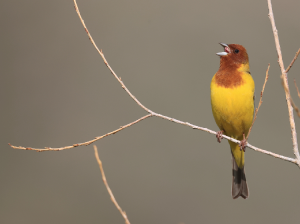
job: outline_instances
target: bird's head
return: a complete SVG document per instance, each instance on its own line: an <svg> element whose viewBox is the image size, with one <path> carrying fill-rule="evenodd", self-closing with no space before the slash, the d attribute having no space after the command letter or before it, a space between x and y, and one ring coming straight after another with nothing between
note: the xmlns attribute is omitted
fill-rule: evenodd
<svg viewBox="0 0 300 224"><path fill-rule="evenodd" d="M245 48L241 45L235 44L230 44L228 45L224 43L220 43L224 48L224 52L215 53L219 56L220 56L221 64L225 63L226 64L248 64L249 61L247 52Z"/></svg>

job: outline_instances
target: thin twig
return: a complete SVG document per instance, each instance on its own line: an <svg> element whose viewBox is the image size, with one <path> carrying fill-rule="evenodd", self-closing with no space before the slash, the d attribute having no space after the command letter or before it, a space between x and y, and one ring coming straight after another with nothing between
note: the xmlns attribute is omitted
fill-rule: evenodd
<svg viewBox="0 0 300 224"><path fill-rule="evenodd" d="M300 47L299 49L294 57L292 61L286 70L286 73L288 73L290 69L293 65L298 56L300 52Z"/></svg>
<svg viewBox="0 0 300 224"><path fill-rule="evenodd" d="M288 73L288 72L293 65L297 58L300 52L300 47L299 50L298 50L290 64L286 70L286 73ZM298 107L296 105L291 96L290 97L290 98L292 106L297 114L298 117L300 117L300 111ZM298 95L299 99L300 97L300 95L298 87L297 87L295 79L294 80L295 85ZM286 92L287 90L286 91L287 85L286 87L283 81L283 79L281 76L282 80L282 85L284 88Z"/></svg>
<svg viewBox="0 0 300 224"><path fill-rule="evenodd" d="M299 109L294 102L292 98L291 99L291 104L297 114L298 117L300 117L300 110Z"/></svg>
<svg viewBox="0 0 300 224"><path fill-rule="evenodd" d="M90 40L95 48L101 56L106 66L108 67L111 72L121 85L122 87L130 96L137 104L149 113L152 114L152 111L139 102L135 96L129 91L122 81L120 77L119 78L110 66L107 61L101 49L100 51L93 39L84 22L84 21L81 16L76 0L74 0L74 6L77 13L86 32L89 37Z"/></svg>
<svg viewBox="0 0 300 224"><path fill-rule="evenodd" d="M300 117L300 111L298 107L296 105L293 99L290 94L290 98L291 104L297 114L298 117ZM293 65L297 58L300 52L300 47L299 50L298 50L290 64L286 70L286 73L288 73L288 72ZM285 91L285 92L289 92L288 88L285 84L284 82L284 78L285 77L281 76L281 83ZM295 78L294 80L295 86L297 90L298 96L299 98L300 96L299 91L297 86L296 83Z"/></svg>
<svg viewBox="0 0 300 224"><path fill-rule="evenodd" d="M293 98L290 96L290 98L291 104L297 114L298 117L300 117L300 110L299 109L294 102ZM281 79L281 83L285 91L288 91L286 86L285 85L282 76Z"/></svg>
<svg viewBox="0 0 300 224"><path fill-rule="evenodd" d="M295 88L296 88L298 95L299 99L300 97L300 93L298 87L296 83L296 80L294 79Z"/></svg>
<svg viewBox="0 0 300 224"><path fill-rule="evenodd" d="M298 166L300 166L300 155L298 150L298 146L296 129L293 112L293 108L291 104L290 97L290 93L288 84L288 80L287 73L286 73L282 57L282 55L279 40L278 32L275 23L272 7L271 0L268 0L269 16L271 23L275 41L275 43L278 55L278 61L281 71L285 88L286 100L288 108L290 125L291 127L292 137L293 149L295 157L296 157Z"/></svg>
<svg viewBox="0 0 300 224"><path fill-rule="evenodd" d="M94 150L96 159L100 169L103 181L110 196L112 201L119 211L125 220L125 222L126 224L130 224L130 223L126 214L121 208L117 202L107 182L106 178L102 164L102 163L99 157L98 152L96 145L94 145Z"/></svg>
<svg viewBox="0 0 300 224"><path fill-rule="evenodd" d="M249 136L255 121L257 117L257 114L262 103L262 99L265 87L269 76L268 72L269 72L270 65L269 63L266 73L266 75L264 83L260 96L260 100L257 109L256 107L254 118L251 126L248 132L246 139L247 142L249 137Z"/></svg>
<svg viewBox="0 0 300 224"><path fill-rule="evenodd" d="M61 147L57 148L46 147L44 148L35 148L18 146L14 146L9 143L10 146L15 149L29 150L38 151L36 152L53 151L60 151L66 149L74 148L80 146L87 146L103 138L116 133L122 130L139 122L147 118L153 116L150 114L147 115L142 117L137 120L130 123L126 125L120 127L120 128L106 134L101 136L96 137L93 139L89 141L81 143L74 144L70 146Z"/></svg>

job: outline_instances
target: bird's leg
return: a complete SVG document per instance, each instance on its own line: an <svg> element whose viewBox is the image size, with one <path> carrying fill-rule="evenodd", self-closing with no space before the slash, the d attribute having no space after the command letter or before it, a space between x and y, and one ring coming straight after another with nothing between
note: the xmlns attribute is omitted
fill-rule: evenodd
<svg viewBox="0 0 300 224"><path fill-rule="evenodd" d="M224 131L222 130L221 130L217 132L216 137L218 142L221 143L221 139L223 139L223 136L222 135Z"/></svg>
<svg viewBox="0 0 300 224"><path fill-rule="evenodd" d="M245 153L246 144L247 146L247 141L245 137L245 134L243 134L243 141L242 139L240 143L239 147L240 145L240 150L243 150Z"/></svg>

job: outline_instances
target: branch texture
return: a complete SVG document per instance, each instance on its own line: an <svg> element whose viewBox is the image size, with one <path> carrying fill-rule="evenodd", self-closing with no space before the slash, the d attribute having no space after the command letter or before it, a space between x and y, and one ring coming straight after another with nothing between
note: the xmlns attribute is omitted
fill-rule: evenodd
<svg viewBox="0 0 300 224"><path fill-rule="evenodd" d="M88 145L109 135L114 134L124 129L145 119L153 116L157 117L190 127L194 129L201 130L216 136L217 132L203 127L201 127L185 122L163 115L156 113L149 109L140 102L129 90L122 81L120 77L118 77L108 63L102 51L98 48L86 26L83 20L78 7L76 0L73 0L74 2L75 9L84 28L91 42L102 58L105 64L113 75L117 80L121 86L127 93L139 106L149 113L143 117L116 130L101 136L89 141L59 148L49 148L39 149L27 147L18 146L14 146L9 144L12 148L25 150L46 151L58 151L66 149L73 148L79 146ZM291 128L292 130L293 141L294 151L296 159L291 158L287 157L261 149L252 145L247 142L246 146L256 151L296 164L300 165L300 158L298 150L298 146L297 142L295 125L293 115L293 110L290 101L290 96L287 81L286 71L284 69L282 58L277 31L275 24L270 0L268 0L269 8L270 12L269 16L271 21L274 33L275 39L276 47L278 51L279 58L279 62L284 78L285 85L287 86L286 96L289 110ZM256 110L255 119L262 100L262 96L268 76L268 69L267 71L265 82L261 95L259 106ZM221 135L222 137L235 143L240 144L240 141L237 140L225 135ZM293 61L290 66L292 67ZM255 118L253 122L254 124Z"/></svg>

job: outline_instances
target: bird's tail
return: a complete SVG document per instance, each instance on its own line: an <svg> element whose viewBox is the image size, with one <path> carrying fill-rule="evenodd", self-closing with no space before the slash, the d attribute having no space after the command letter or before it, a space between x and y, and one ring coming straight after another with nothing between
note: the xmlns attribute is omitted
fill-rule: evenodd
<svg viewBox="0 0 300 224"><path fill-rule="evenodd" d="M233 177L232 178L232 196L234 200L240 196L244 198L244 199L248 198L249 194L248 188L245 175L244 168L239 168L237 164L233 155L232 153L232 161L233 165L232 172Z"/></svg>

